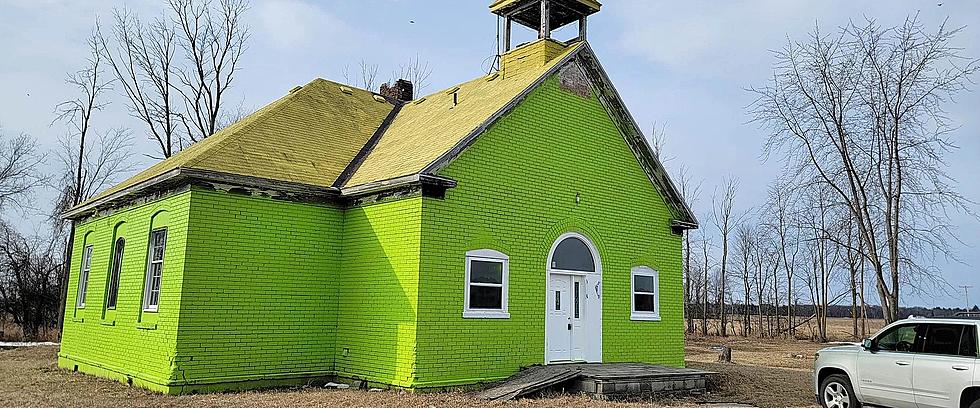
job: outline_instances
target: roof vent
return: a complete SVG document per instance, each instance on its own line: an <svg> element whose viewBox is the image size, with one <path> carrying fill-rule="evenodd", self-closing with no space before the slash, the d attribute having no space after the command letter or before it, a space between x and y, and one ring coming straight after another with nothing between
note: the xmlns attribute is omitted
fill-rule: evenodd
<svg viewBox="0 0 980 408"><path fill-rule="evenodd" d="M412 82L404 79L400 79L391 84L386 83L381 85L380 90L380 94L385 97L402 101L410 101L414 99L414 86Z"/></svg>
<svg viewBox="0 0 980 408"><path fill-rule="evenodd" d="M340 89L343 93L350 95L354 94L353 93L353 89L350 88L345 86L341 86Z"/></svg>

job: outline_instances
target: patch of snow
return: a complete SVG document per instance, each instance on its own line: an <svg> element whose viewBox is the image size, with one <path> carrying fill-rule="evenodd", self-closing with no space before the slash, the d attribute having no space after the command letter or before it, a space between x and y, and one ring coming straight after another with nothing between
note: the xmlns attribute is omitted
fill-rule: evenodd
<svg viewBox="0 0 980 408"><path fill-rule="evenodd" d="M0 342L0 348L14 348L27 347L50 346L56 346L60 343L50 342Z"/></svg>

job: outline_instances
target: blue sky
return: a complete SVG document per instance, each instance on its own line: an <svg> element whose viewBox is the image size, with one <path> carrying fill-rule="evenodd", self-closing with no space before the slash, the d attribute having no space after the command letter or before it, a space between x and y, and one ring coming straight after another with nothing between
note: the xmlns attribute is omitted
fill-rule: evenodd
<svg viewBox="0 0 980 408"><path fill-rule="evenodd" d="M693 204L702 219L706 218L711 189L729 175L741 179L738 205L745 210L761 205L768 183L777 175L778 166L759 159L766 133L750 122L744 108L753 100L746 87L763 84L771 73L771 50L781 47L789 39L805 39L816 23L826 32L849 21L873 17L884 25L895 25L916 12L927 26L935 27L948 16L950 26L968 25L956 42L971 56L980 56L980 2L970 1L792 1L783 0L697 1L606 0L602 11L590 20L590 42L640 125L649 131L654 122L667 126L669 167L687 166L695 177L704 181L702 200ZM231 97L250 111L317 77L343 81L345 65L354 70L361 60L380 66L380 80L387 80L399 65L418 55L432 67L431 85L423 91L433 92L484 73L495 48L496 18L487 11L488 0L360 0L356 1L254 0L247 18L253 34ZM97 17L108 22L113 7L125 6L146 17L155 16L163 1L110 1L0 0L0 126L9 134L24 132L33 135L47 148L55 149L64 127L51 124L54 106L71 93L63 80L66 73L78 69L85 56L84 41ZM951 118L961 126L955 137L960 149L948 156L951 175L958 179L963 194L980 201L980 182L975 175L980 168L980 91L961 94L949 108ZM949 284L977 286L971 303L980 303L980 275L974 272L980 261L980 223L963 215L956 218L964 245L957 250L965 264L949 263L943 266ZM151 146L141 133L142 128L128 116L123 101L113 92L110 106L94 120L99 128L126 126L134 128L140 152L150 152ZM904 304L958 306L965 302L961 293L935 293L905 298ZM528 29L517 34L517 41L531 39L534 34ZM37 217L28 215L22 225L26 230ZM37 201L50 199L42 192ZM556 36L574 37L567 31Z"/></svg>

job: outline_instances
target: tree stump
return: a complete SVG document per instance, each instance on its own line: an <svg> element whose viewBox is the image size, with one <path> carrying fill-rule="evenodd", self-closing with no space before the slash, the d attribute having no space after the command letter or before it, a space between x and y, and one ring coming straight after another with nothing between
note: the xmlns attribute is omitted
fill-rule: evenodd
<svg viewBox="0 0 980 408"><path fill-rule="evenodd" d="M723 363L732 363L732 351L731 347L725 346L721 346L718 357L718 362Z"/></svg>

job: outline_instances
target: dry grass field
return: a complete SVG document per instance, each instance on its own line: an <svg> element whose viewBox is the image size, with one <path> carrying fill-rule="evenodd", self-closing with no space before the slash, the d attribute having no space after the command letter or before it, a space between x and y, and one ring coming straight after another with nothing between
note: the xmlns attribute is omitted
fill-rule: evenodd
<svg viewBox="0 0 980 408"><path fill-rule="evenodd" d="M707 394L696 398L620 402L598 401L583 396L555 395L505 402L490 402L474 399L461 392L418 394L396 391L372 392L344 390L328 390L312 387L269 391L179 396L166 396L86 375L60 370L56 367L56 347L42 347L0 350L0 406L15 407L274 407L282 406L299 407L532 407L667 407L690 408L702 403L735 402L764 407L813 407L810 381L813 353L825 346L801 340L746 338L731 336L726 338L716 337L692 337L688 339L686 351L689 366L720 373L715 389ZM718 364L715 348L723 344L733 348L733 364ZM832 323L832 332L846 335L850 329L848 320Z"/></svg>

